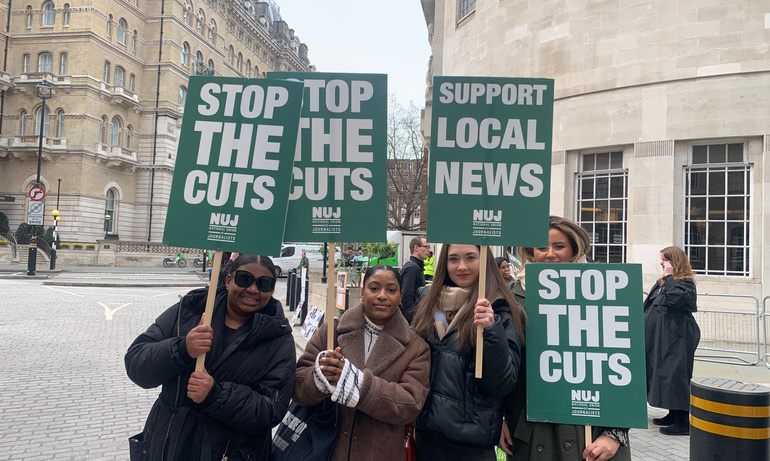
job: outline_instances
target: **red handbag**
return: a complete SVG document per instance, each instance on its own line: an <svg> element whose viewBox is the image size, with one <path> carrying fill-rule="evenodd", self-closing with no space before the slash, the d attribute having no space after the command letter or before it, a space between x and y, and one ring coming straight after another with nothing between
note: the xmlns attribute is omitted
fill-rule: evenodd
<svg viewBox="0 0 770 461"><path fill-rule="evenodd" d="M414 436L414 429L411 423L410 423L405 426L404 454L404 461L417 461L417 457L416 452Z"/></svg>

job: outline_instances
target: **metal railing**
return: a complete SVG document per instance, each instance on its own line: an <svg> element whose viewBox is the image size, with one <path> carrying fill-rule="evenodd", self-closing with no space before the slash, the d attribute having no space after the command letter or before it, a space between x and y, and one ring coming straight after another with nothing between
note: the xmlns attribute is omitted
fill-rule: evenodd
<svg viewBox="0 0 770 461"><path fill-rule="evenodd" d="M760 320L762 319L758 298L748 295L698 293L699 305L702 297L715 298L732 298L743 299L754 306L753 312L746 310L703 309L699 306L697 311L694 315L701 330L701 339L695 355L696 360L730 364L751 366L759 363L761 356ZM719 352L722 354L704 354L697 351ZM767 343L765 338L765 349L767 349Z"/></svg>
<svg viewBox="0 0 770 461"><path fill-rule="evenodd" d="M0 239L3 239L7 241L9 246L11 250L13 260L17 259L17 242L14 234L8 228L4 226L0 226Z"/></svg>
<svg viewBox="0 0 770 461"><path fill-rule="evenodd" d="M763 308L763 312L761 322L764 338L764 361L767 368L770 368L770 338L768 335L768 324L770 321L770 310L768 310L768 300L770 300L770 296L766 296L762 302Z"/></svg>

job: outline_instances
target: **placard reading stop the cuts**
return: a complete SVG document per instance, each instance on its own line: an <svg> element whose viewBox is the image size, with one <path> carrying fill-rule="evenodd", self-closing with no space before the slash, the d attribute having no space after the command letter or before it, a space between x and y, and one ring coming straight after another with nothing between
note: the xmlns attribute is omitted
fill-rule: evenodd
<svg viewBox="0 0 770 461"><path fill-rule="evenodd" d="M526 309L528 317L526 354L527 366L527 415L529 420L583 425L647 428L645 351L644 344L641 265L635 264L541 264L529 263L527 267Z"/></svg>

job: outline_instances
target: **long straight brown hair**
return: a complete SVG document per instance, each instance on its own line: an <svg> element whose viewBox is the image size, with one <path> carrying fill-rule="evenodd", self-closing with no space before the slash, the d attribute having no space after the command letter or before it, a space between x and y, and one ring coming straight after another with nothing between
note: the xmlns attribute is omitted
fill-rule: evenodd
<svg viewBox="0 0 770 461"><path fill-rule="evenodd" d="M449 278L447 266L449 250L452 244L443 244L435 269L433 282L428 292L418 304L416 314L412 322L412 327L417 334L426 339L430 336L435 335L435 328L434 313L439 302L441 291L444 287L457 285ZM492 255L491 251L487 248L485 297L492 302L504 298L511 311L512 318L523 344L524 338L524 323L526 319L526 314L516 301L502 276ZM478 281L472 286L468 302L457 316L456 323L461 348L474 347L476 343L476 327L473 322L475 316L474 307L479 296ZM480 247L476 244L476 248L480 251Z"/></svg>
<svg viewBox="0 0 770 461"><path fill-rule="evenodd" d="M670 262L674 270L672 275L675 280L679 281L685 278L694 278L692 268L686 254L680 247L674 246L669 246L660 251L661 256L662 256ZM662 285L665 277L661 277L659 280Z"/></svg>

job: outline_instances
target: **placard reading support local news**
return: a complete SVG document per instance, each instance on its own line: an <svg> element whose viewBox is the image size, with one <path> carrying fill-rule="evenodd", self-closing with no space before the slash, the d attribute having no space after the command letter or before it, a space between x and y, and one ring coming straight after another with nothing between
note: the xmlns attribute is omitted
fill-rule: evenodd
<svg viewBox="0 0 770 461"><path fill-rule="evenodd" d="M642 294L642 270L639 264L541 264L529 263L527 267L526 308L528 318L526 354L527 371L527 416L529 420L581 425L647 428L646 377Z"/></svg>
<svg viewBox="0 0 770 461"><path fill-rule="evenodd" d="M170 245L258 254L278 254L281 248L302 100L302 83L280 80L192 76L190 80L164 231L163 242Z"/></svg>
<svg viewBox="0 0 770 461"><path fill-rule="evenodd" d="M303 80L304 84L304 101L289 202L284 241L338 242L343 241L375 242L386 240L387 200L386 172L387 158L386 136L387 126L387 75L375 74L270 72L267 77Z"/></svg>
<svg viewBox="0 0 770 461"><path fill-rule="evenodd" d="M427 239L432 242L539 247L547 244L550 194L554 84L551 79L542 79L440 76L434 78L433 89Z"/></svg>

